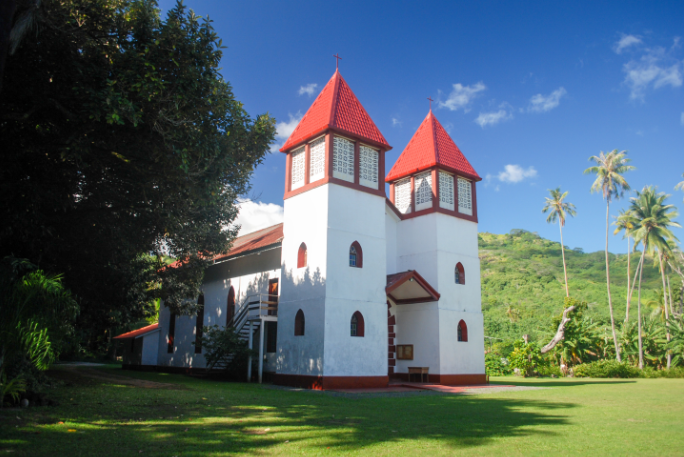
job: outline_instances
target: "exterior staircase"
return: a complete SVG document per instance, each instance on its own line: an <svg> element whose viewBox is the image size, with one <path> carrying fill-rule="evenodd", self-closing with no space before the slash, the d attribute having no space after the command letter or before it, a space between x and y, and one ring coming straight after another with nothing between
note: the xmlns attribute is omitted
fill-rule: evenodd
<svg viewBox="0 0 684 457"><path fill-rule="evenodd" d="M227 327L233 327L243 340L247 341L249 349L254 349L254 335L263 327L266 321L277 322L278 296L267 294L255 294L246 297L242 304L238 309L231 321L227 323ZM264 340L265 332L258 332L259 338L258 380L261 384L263 375L264 345ZM216 364L213 368L216 370L225 369L232 358L232 356ZM248 365L247 380L250 381L252 376L251 356Z"/></svg>

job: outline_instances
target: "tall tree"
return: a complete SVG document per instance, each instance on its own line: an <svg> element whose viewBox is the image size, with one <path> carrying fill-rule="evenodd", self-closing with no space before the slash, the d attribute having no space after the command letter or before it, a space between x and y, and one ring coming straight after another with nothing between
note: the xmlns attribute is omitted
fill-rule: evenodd
<svg viewBox="0 0 684 457"><path fill-rule="evenodd" d="M675 190L680 190L684 191L684 181L682 181L675 186ZM682 177L684 177L684 173L683 172Z"/></svg>
<svg viewBox="0 0 684 457"><path fill-rule="evenodd" d="M606 217L605 255L606 263L606 272L608 301L611 320L611 325L617 360L621 362L621 359L615 327L611 293L610 290L610 276L608 242L609 238L609 213L610 203L613 198L618 199L622 197L625 191L630 189L629 185L622 175L622 174L635 168L627 163L631 160L625 157L626 151L620 152L616 149L606 154L602 150L599 155L590 157L589 160L596 162L595 166L587 168L584 173L592 173L596 174L596 179L592 185L591 192L601 192L607 204Z"/></svg>
<svg viewBox="0 0 684 457"><path fill-rule="evenodd" d="M637 191L636 196L631 198L630 209L634 214L637 225L634 235L635 243L642 244L641 262L642 266L647 251L669 249L668 241L677 240L669 227L682 227L674 219L679 215L673 205L664 203L669 195L662 193L657 193L653 186L645 186L641 192ZM641 288L643 272L643 268L639 272L638 293L638 334L639 368L643 370L643 352L641 306Z"/></svg>
<svg viewBox="0 0 684 457"><path fill-rule="evenodd" d="M549 214L547 218L547 223L552 223L559 222L561 242L562 258L564 272L564 276L566 292L566 297L569 297L569 291L567 273L566 262L564 252L564 245L562 228L564 227L567 216L575 217L576 213L575 206L571 203L564 201L568 194L568 191L561 193L560 187L553 189L549 189L551 197L545 197L545 205L541 212Z"/></svg>
<svg viewBox="0 0 684 457"><path fill-rule="evenodd" d="M617 235L619 232L624 231L623 238L626 238L628 242L628 249L627 254L628 258L627 273L627 292L626 307L625 322L629 321L629 314L631 298L630 281L631 259L631 248L630 243L632 236L632 232L635 227L635 221L632 213L624 210L620 210L620 213L613 225L615 225L614 235Z"/></svg>
<svg viewBox="0 0 684 457"><path fill-rule="evenodd" d="M82 307L77 328L95 347L106 343L114 327L138 320L153 311L152 299L160 296L178 313L193 313L196 302L181 299L196 296L208 255L227 250L238 231L230 227L237 214L237 198L249 191L250 177L269 149L275 134L274 120L266 114L251 118L220 73L223 46L208 20L199 17L178 3L163 20L153 0L67 0L42 2L35 16L35 31L25 36L14 54L8 57L0 103L0 132L4 160L0 172L1 205L0 256L12 254L32 261L48 273L63 273L65 286L77 296ZM176 257L188 259L187 268L161 269L161 258L148 255L165 243Z"/></svg>

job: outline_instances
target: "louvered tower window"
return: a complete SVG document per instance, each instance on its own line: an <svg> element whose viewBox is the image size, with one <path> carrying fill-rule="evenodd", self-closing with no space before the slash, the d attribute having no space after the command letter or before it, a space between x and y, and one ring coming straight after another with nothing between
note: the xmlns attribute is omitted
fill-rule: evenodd
<svg viewBox="0 0 684 457"><path fill-rule="evenodd" d="M411 208L411 186L410 177L402 180L395 183L395 205L402 214L406 214L410 212Z"/></svg>
<svg viewBox="0 0 684 457"><path fill-rule="evenodd" d="M431 171L427 172L421 173L415 176L416 211L432 207L432 180Z"/></svg>
<svg viewBox="0 0 684 457"><path fill-rule="evenodd" d="M310 182L313 182L324 177L325 161L325 137L321 137L310 144Z"/></svg>
<svg viewBox="0 0 684 457"><path fill-rule="evenodd" d="M379 154L376 150L366 146L362 145L360 147L360 178L359 182L361 185L376 189L378 188L378 172Z"/></svg>
<svg viewBox="0 0 684 457"><path fill-rule="evenodd" d="M453 176L448 173L440 171L439 174L439 197L440 207L451 210L454 210L454 185Z"/></svg>
<svg viewBox="0 0 684 457"><path fill-rule="evenodd" d="M333 164L333 177L345 180L350 182L354 182L354 144L352 141L339 137L334 137Z"/></svg>
<svg viewBox="0 0 684 457"><path fill-rule="evenodd" d="M459 211L461 213L469 215L472 215L472 197L471 182L463 178L458 177L458 189Z"/></svg>
<svg viewBox="0 0 684 457"><path fill-rule="evenodd" d="M292 153L292 168L291 172L292 176L292 180L291 189L293 190L300 187L304 185L305 171L305 150L303 147L293 152Z"/></svg>

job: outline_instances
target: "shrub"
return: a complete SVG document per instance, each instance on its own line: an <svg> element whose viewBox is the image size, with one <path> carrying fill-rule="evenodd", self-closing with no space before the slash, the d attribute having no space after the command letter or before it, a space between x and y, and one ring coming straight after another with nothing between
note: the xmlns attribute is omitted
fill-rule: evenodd
<svg viewBox="0 0 684 457"><path fill-rule="evenodd" d="M643 371L640 374L641 377L646 378L684 378L684 367L675 367L668 370L656 370L651 367L645 367Z"/></svg>
<svg viewBox="0 0 684 457"><path fill-rule="evenodd" d="M507 359L505 357L501 357L495 354L489 353L485 355L485 361L486 373L491 376L502 376L511 374L512 370Z"/></svg>
<svg viewBox="0 0 684 457"><path fill-rule="evenodd" d="M201 338L203 353L209 369L223 372L231 377L236 377L243 376L246 372L248 357L257 355L257 352L248 348L247 342L241 339L239 334L231 327L221 327L214 325L205 328L204 334Z"/></svg>
<svg viewBox="0 0 684 457"><path fill-rule="evenodd" d="M634 378L640 376L640 370L637 368L625 362L618 362L614 360L600 360L594 362L576 365L573 369L573 373L575 377L613 378Z"/></svg>

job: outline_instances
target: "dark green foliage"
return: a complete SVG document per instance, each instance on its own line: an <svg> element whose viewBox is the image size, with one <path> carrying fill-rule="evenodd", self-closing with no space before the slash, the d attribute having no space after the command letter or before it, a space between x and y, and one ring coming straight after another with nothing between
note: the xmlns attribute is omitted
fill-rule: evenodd
<svg viewBox="0 0 684 457"><path fill-rule="evenodd" d="M81 308L77 332L92 352L106 348L115 328L141 320L154 312L153 299L161 297L178 313L193 313L195 304L182 298L197 296L207 254L227 250L237 231L224 229L237 217L236 199L248 191L251 172L262 160L275 136L274 119L266 115L251 118L221 75L219 66L223 47L208 20L199 18L179 4L162 20L153 0L44 0L37 12L34 27L7 62L0 101L0 135L4 160L0 172L1 207L0 256L12 254L31 260L47 272L63 272L65 284L79 297ZM164 264L160 256L147 255L166 242L177 257L188 259L186 268L159 270Z"/></svg>
<svg viewBox="0 0 684 457"><path fill-rule="evenodd" d="M486 374L492 376L502 376L507 375L512 373L512 369L507 359L491 353L485 354L485 360Z"/></svg>
<svg viewBox="0 0 684 457"><path fill-rule="evenodd" d="M618 362L615 360L607 359L609 360L600 360L588 363L578 365L573 368L574 377L612 378L634 378L640 376L640 370L636 367L626 362Z"/></svg>
<svg viewBox="0 0 684 457"><path fill-rule="evenodd" d="M565 295L560 244L540 237L533 233L517 230L515 234L498 235L486 233L479 233L479 253L481 261L482 293L482 305L484 317L485 335L510 340L518 339L524 334L529 334L532 340L550 337L550 322L562 312ZM600 332L606 325L610 334L610 322L605 283L605 252L583 253L572 250L566 250L570 296L588 304L584 316L598 325ZM626 277L627 255L611 255L611 290L617 323L624 319L626 303ZM642 300L657 299L657 291L662 285L658 270L649 259L644 270L644 281L642 287ZM638 259L638 255L632 255L631 267L633 275ZM636 292L632 300L631 315L636 316ZM673 291L679 287L679 281L673 281Z"/></svg>
<svg viewBox="0 0 684 457"><path fill-rule="evenodd" d="M38 385L36 371L47 369L62 347L63 342L72 334L73 322L78 312L78 307L70 292L63 287L60 276L46 274L24 259L5 257L0 263L0 408L5 394L14 398L18 391L26 387L28 381L29 386L35 389Z"/></svg>
<svg viewBox="0 0 684 457"><path fill-rule="evenodd" d="M541 354L539 345L533 342L526 343L522 338L514 342L514 349L509 356L510 366L512 368L517 368L523 377L531 376L535 371L547 367L549 364L547 359Z"/></svg>
<svg viewBox="0 0 684 457"><path fill-rule="evenodd" d="M583 315L587 309L587 303L565 297L564 302L564 309L575 305L575 309L568 315L571 319L565 326L564 339L557 343L552 352L558 365L564 364L570 366L603 357L610 356L610 345L605 345L603 340L599 335L599 325ZM550 331L554 334L562 320L562 312L552 320Z"/></svg>
<svg viewBox="0 0 684 457"><path fill-rule="evenodd" d="M246 341L240 338L240 336L233 327L221 327L214 325L205 328L203 336L201 337L202 351L209 369L222 371L232 376L238 376L241 378L245 375L249 356L257 356L257 352L249 349Z"/></svg>

